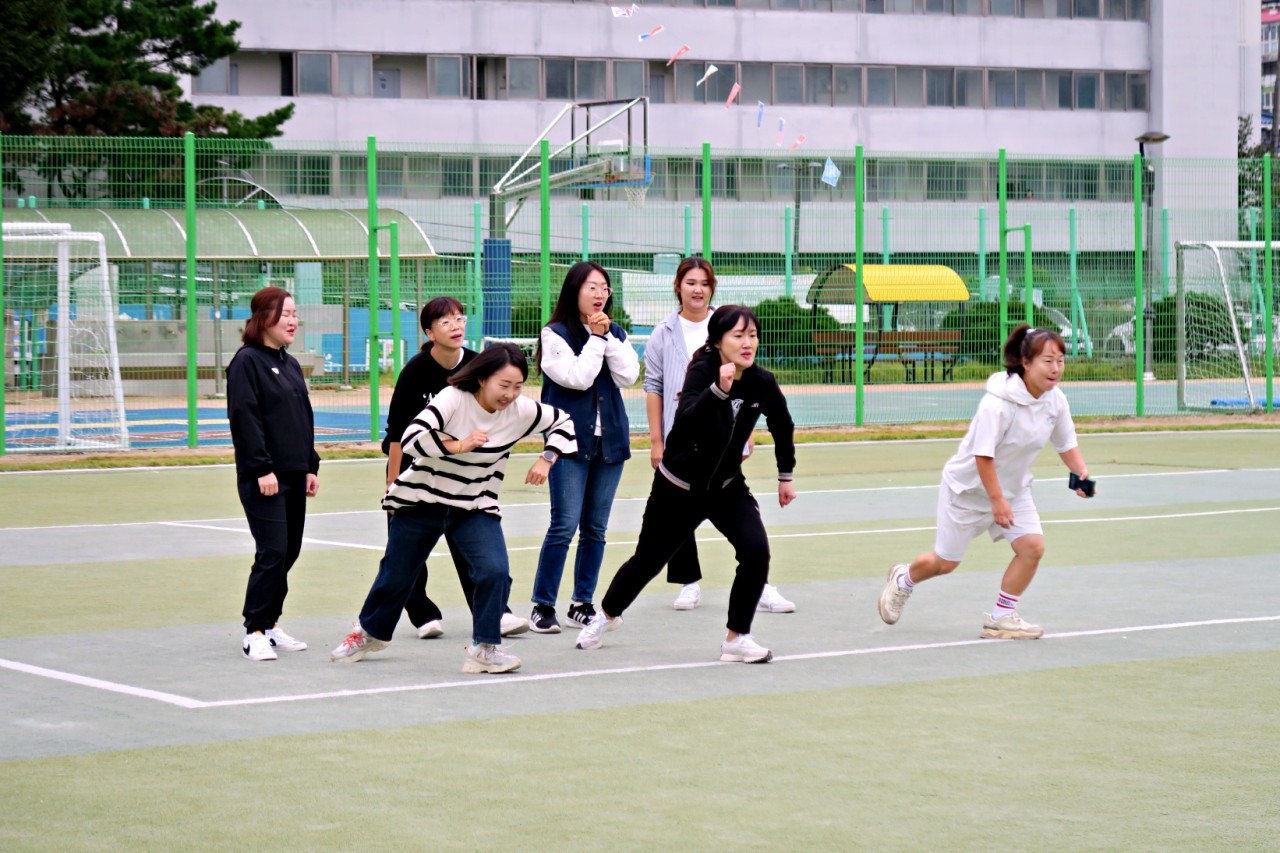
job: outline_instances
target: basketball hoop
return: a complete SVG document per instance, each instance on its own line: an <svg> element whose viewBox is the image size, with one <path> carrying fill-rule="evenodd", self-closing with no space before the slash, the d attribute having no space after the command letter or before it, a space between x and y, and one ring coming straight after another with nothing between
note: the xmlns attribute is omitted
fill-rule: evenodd
<svg viewBox="0 0 1280 853"><path fill-rule="evenodd" d="M626 196L628 207L634 209L644 209L647 195L649 184L640 184L638 185L627 185L622 187Z"/></svg>

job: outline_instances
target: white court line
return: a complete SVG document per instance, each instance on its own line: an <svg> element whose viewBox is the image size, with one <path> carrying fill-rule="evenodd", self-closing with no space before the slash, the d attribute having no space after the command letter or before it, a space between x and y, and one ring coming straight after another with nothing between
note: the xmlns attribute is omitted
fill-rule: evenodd
<svg viewBox="0 0 1280 853"><path fill-rule="evenodd" d="M731 665L718 661L708 661L575 671L534 675L510 675L500 677L312 693L206 701L0 659L0 667L69 683L166 703L188 709L208 709L434 690L520 684L600 676L698 669ZM1045 634L1043 640L1066 639L1203 627L1280 621L1280 615L1230 618L1088 630ZM1007 643L983 639L827 651L774 657L775 662L814 660L977 646L998 647Z"/></svg>
<svg viewBox="0 0 1280 853"><path fill-rule="evenodd" d="M179 521L148 521L25 526L21 527L0 527L0 534L11 531L33 531L75 529L89 529L142 526L149 525L200 526L200 522L235 522L244 521L242 516ZM1239 469L1200 469L1107 475L1099 476L1106 481L1120 479L1231 474L1280 473L1280 468L1243 468ZM939 483L920 485L905 485L798 491L798 496L826 494L851 494L927 490L937 490ZM385 512L380 509L320 512L308 512L308 519L358 515L381 515ZM537 509L550 507L549 502L502 504L503 514L529 508ZM616 498L615 503L648 501L646 497ZM231 528L210 527L229 531Z"/></svg>
<svg viewBox="0 0 1280 853"><path fill-rule="evenodd" d="M234 533L245 535L251 535L251 531L246 528L235 528L188 522L153 522L161 526L202 529ZM302 542L307 544L324 545L381 552L385 552L385 545L368 545L319 539L304 536Z"/></svg>

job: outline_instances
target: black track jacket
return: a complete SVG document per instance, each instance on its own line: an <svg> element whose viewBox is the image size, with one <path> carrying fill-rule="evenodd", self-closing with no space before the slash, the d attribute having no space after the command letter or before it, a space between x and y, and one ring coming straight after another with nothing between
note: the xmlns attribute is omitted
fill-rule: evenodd
<svg viewBox="0 0 1280 853"><path fill-rule="evenodd" d="M308 472L317 474L320 460L314 445L314 419L306 382L299 363L282 348L278 350L258 344L246 344L237 351L227 369L227 406L238 475L257 478L270 473Z"/></svg>

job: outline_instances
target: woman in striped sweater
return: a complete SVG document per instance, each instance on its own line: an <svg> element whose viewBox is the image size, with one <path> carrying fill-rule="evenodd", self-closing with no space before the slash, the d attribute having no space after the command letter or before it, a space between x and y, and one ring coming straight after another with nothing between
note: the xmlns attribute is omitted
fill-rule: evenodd
<svg viewBox="0 0 1280 853"><path fill-rule="evenodd" d="M468 647L463 673L508 672L520 667L520 659L501 648L501 621L510 570L497 501L512 446L536 432L545 435L545 450L526 475L525 483L542 485L559 455L577 453L573 423L568 413L520 395L528 370L526 355L514 344L499 344L487 349L449 379L450 384L411 423L401 438L402 452L413 459L409 468L392 482L383 500L383 509L394 510L385 554L354 629L330 655L333 661L353 662L388 646L419 569L439 539L447 532L461 552L475 586L473 598L473 644Z"/></svg>

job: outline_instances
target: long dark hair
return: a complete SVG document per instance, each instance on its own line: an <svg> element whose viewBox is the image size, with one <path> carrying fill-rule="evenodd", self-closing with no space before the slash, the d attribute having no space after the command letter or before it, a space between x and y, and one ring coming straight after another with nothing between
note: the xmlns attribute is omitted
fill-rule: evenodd
<svg viewBox="0 0 1280 853"><path fill-rule="evenodd" d="M720 355L716 347L727 333L734 329L745 319L748 325L754 325L759 336L761 332L760 324L757 317L749 307L738 305L726 305L718 308L711 315L708 325L708 335L706 343L696 351L691 359L690 365L702 359L709 360L718 365L720 361Z"/></svg>
<svg viewBox="0 0 1280 853"><path fill-rule="evenodd" d="M691 256L683 259L677 268L673 288L678 301L683 308L680 292L680 285L684 278L691 270L700 269L706 272L708 278L707 285L713 298L716 289L717 279L711 263L704 258L697 256Z"/></svg>
<svg viewBox="0 0 1280 853"><path fill-rule="evenodd" d="M1067 348L1058 332L1043 328L1034 329L1026 324L1021 324L1012 330L1003 347L1004 364L1007 374L1024 376L1024 363L1035 358L1051 343L1055 345L1059 351L1065 354Z"/></svg>
<svg viewBox="0 0 1280 853"><path fill-rule="evenodd" d="M473 393L480 391L480 382L489 378L499 370L509 365L518 367L524 379L528 378L528 360L524 353L517 345L505 342L495 344L481 352L475 359L449 378L449 383L460 390Z"/></svg>
<svg viewBox="0 0 1280 853"><path fill-rule="evenodd" d="M598 272L604 277L606 286L610 288L610 296L606 299L603 309L607 315L612 311L612 289L609 274L602 266L590 261L581 261L574 264L567 272L558 298L547 325L559 323L565 327L568 333L570 342L580 345L585 343L589 335L582 323L578 303L580 290L592 272ZM542 351L540 337L533 359L541 370Z"/></svg>
<svg viewBox="0 0 1280 853"><path fill-rule="evenodd" d="M285 300L291 297L290 293L280 287L268 286L255 293L250 304L251 315L242 334L242 343L264 345L265 331L278 323L282 314Z"/></svg>

